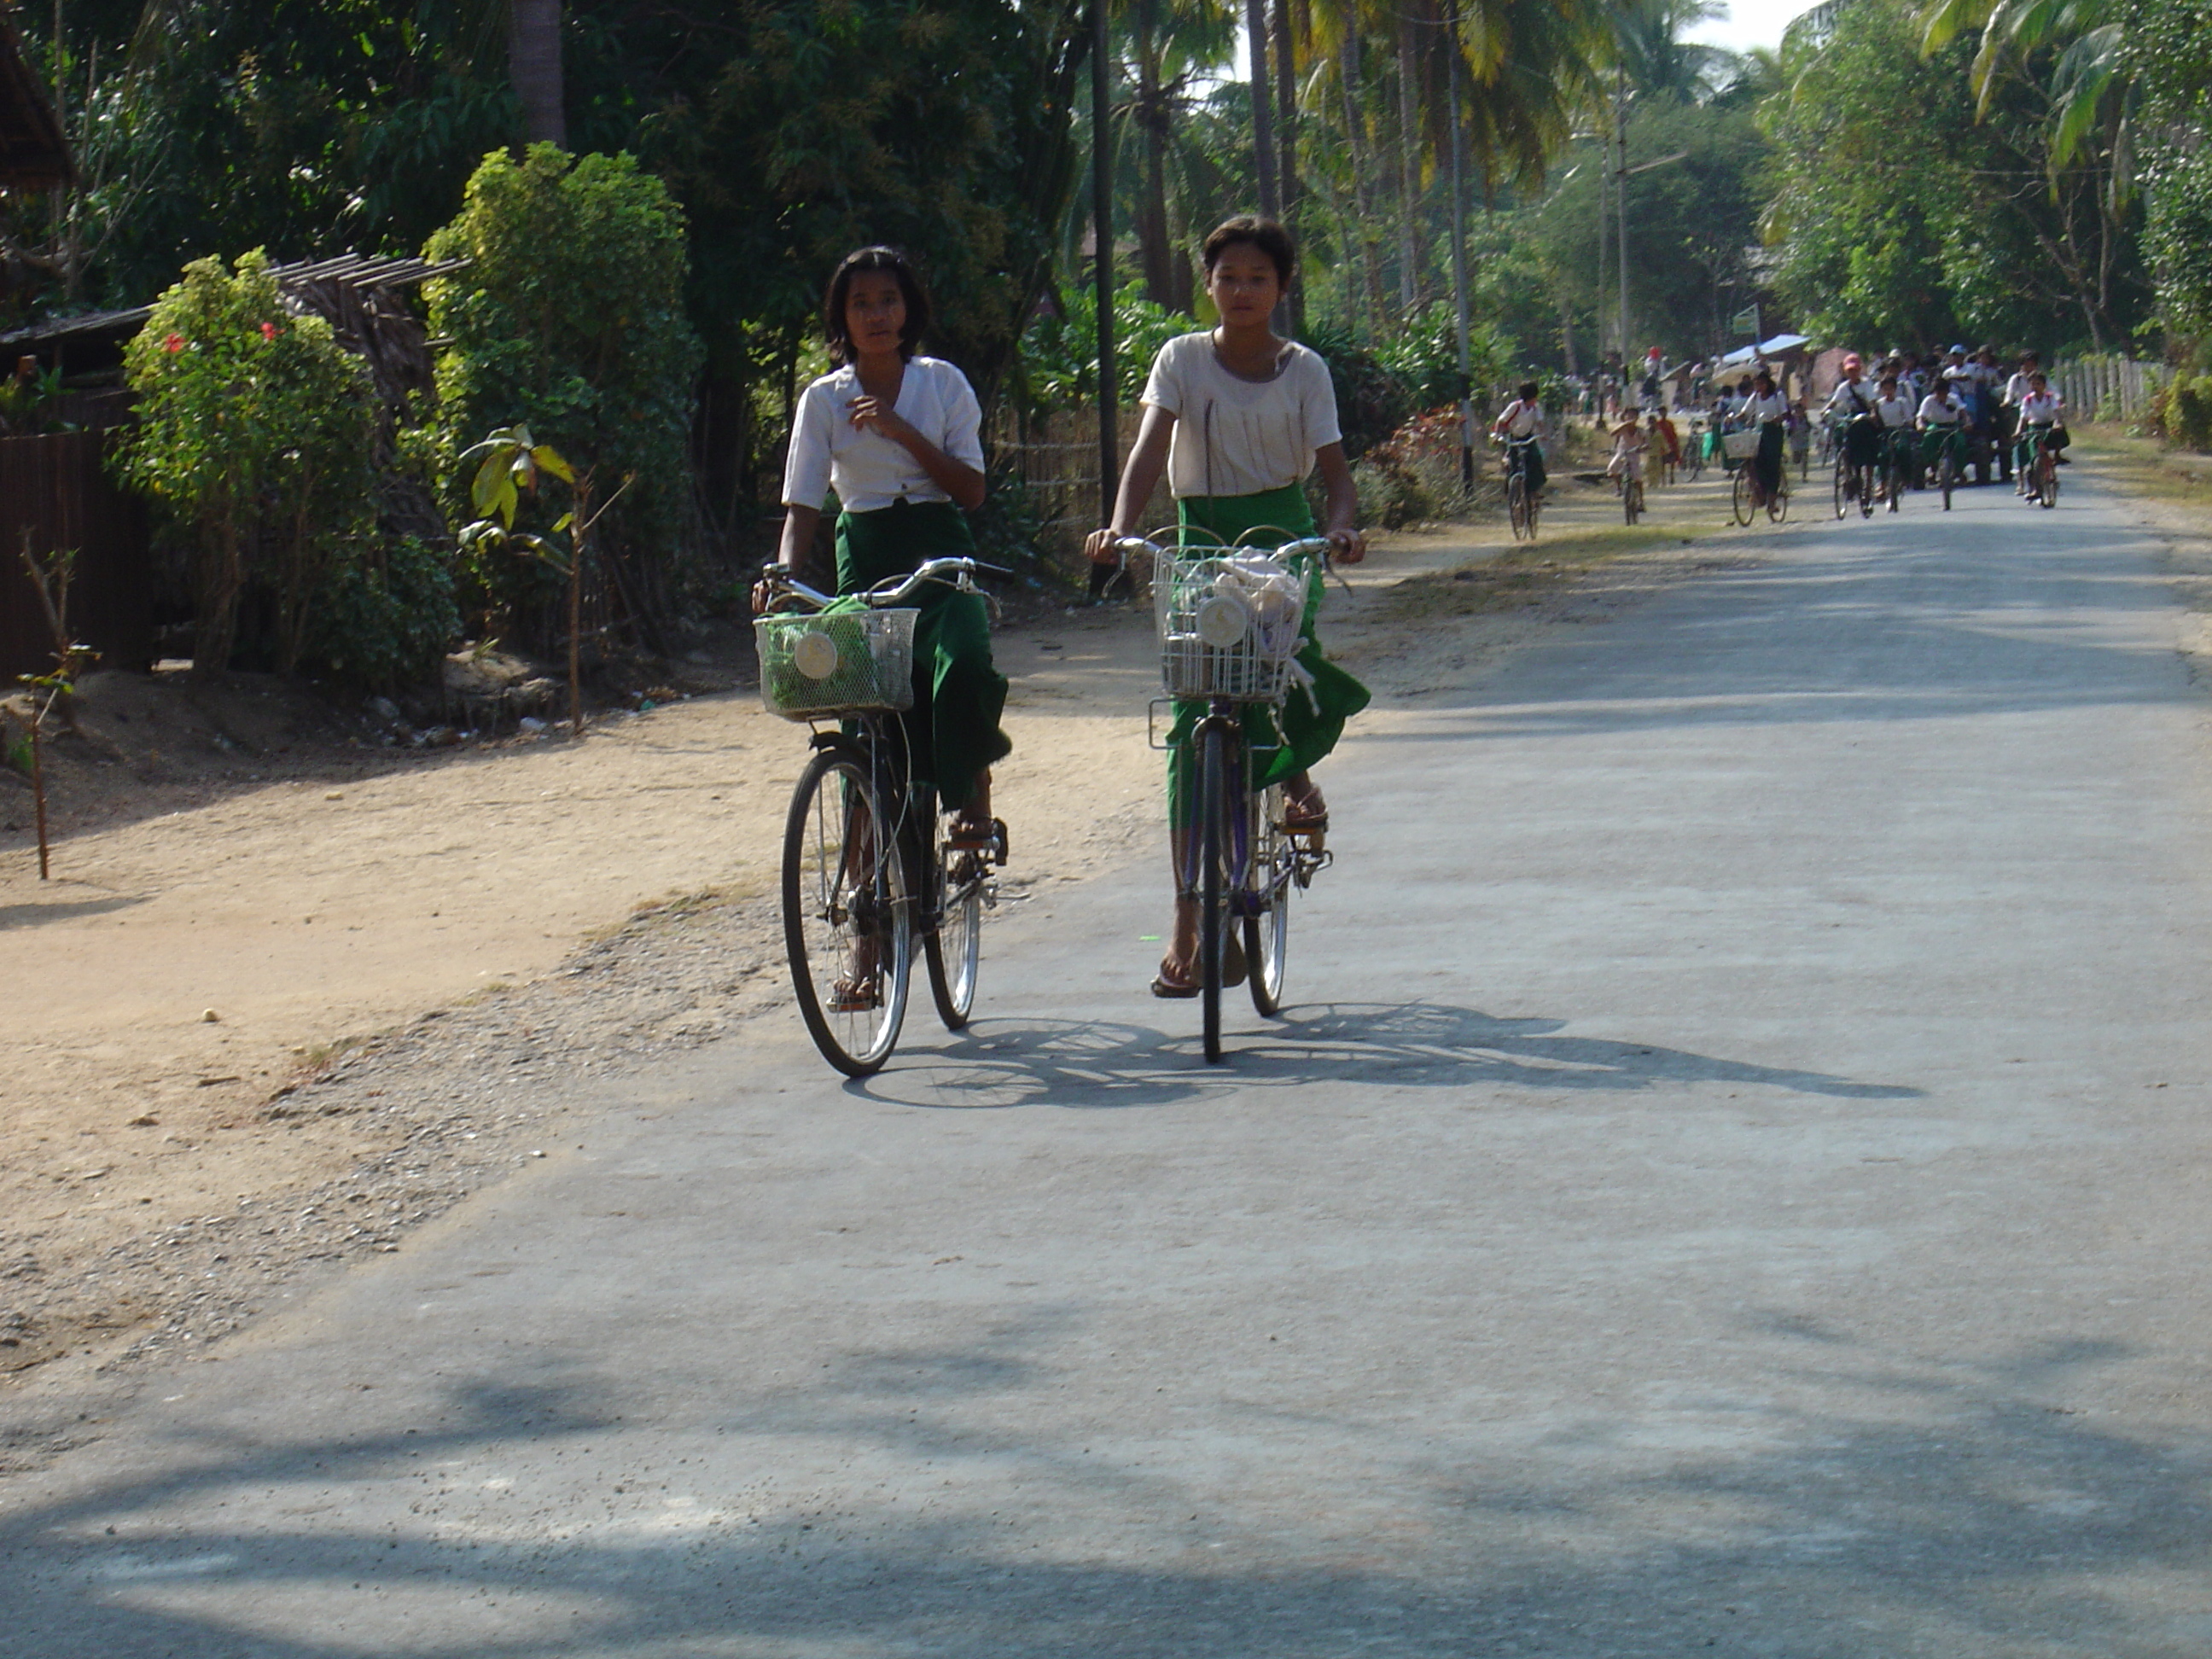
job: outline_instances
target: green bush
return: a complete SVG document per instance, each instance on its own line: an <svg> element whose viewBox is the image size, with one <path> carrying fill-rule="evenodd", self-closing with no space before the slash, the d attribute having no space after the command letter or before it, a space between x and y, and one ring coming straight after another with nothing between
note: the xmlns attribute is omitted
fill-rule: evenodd
<svg viewBox="0 0 2212 1659"><path fill-rule="evenodd" d="M213 257L194 261L155 304L147 325L125 349L126 377L137 398L137 424L125 441L117 465L125 482L146 497L189 546L195 611L195 672L216 675L230 665L242 596L251 586L265 586L274 600L276 666L288 673L297 668L328 572L346 545L370 532L372 394L362 363L339 345L321 318L289 314L262 250L245 253L229 272Z"/></svg>
<svg viewBox="0 0 2212 1659"><path fill-rule="evenodd" d="M2153 426L2169 443L2193 450L2212 449L2212 374L2180 372L2154 396L2152 406Z"/></svg>
<svg viewBox="0 0 2212 1659"><path fill-rule="evenodd" d="M437 475L447 482L447 511L456 522L471 517L457 458L487 431L522 423L595 477L602 501L629 475L635 480L592 532L598 562L625 565L639 595L662 592L673 554L688 544L691 502L688 441L701 351L683 309L687 264L684 217L663 185L627 155L571 157L550 143L535 144L520 161L502 151L488 155L469 182L462 214L428 240L428 258L469 259L467 268L426 285L433 333L451 340L438 362ZM562 584L543 564L494 553L470 562L469 574L493 606L531 619Z"/></svg>
<svg viewBox="0 0 2212 1659"><path fill-rule="evenodd" d="M1063 295L1060 313L1038 316L1025 332L1021 343L1019 384L1031 407L1040 410L1095 406L1097 366L1096 290L1082 287ZM1146 298L1140 282L1131 282L1115 294L1113 310L1116 395L1121 407L1133 408L1139 399L1155 356L1168 340L1200 328L1194 317L1167 309Z"/></svg>
<svg viewBox="0 0 2212 1659"><path fill-rule="evenodd" d="M1326 361L1331 374L1346 456L1355 460L1394 433L1413 412L1413 404L1406 385L1373 354L1355 344L1348 331L1333 323L1319 323L1309 326L1304 341Z"/></svg>
<svg viewBox="0 0 2212 1659"><path fill-rule="evenodd" d="M453 568L446 553L416 538L403 538L382 548L365 544L355 550L360 556L341 561L328 579L308 644L308 657L334 678L370 690L387 691L403 689L428 678L460 630Z"/></svg>

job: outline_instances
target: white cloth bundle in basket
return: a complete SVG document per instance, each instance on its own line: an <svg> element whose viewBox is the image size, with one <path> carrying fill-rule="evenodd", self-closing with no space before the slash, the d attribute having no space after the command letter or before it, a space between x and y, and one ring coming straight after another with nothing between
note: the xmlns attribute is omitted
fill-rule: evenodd
<svg viewBox="0 0 2212 1659"><path fill-rule="evenodd" d="M1306 561L1302 557L1286 560L1253 550L1202 555L1178 552L1164 558L1154 583L1163 648L1163 678L1169 695L1181 698L1223 698L1241 702L1280 702L1300 639L1304 602Z"/></svg>

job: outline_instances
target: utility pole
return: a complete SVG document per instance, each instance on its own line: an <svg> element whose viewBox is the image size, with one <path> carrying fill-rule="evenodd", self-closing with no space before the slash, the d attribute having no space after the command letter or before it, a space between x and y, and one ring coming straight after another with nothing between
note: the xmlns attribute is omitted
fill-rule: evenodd
<svg viewBox="0 0 2212 1659"><path fill-rule="evenodd" d="M1474 479L1474 425L1469 341L1470 315L1465 221L1465 142L1460 94L1461 53L1455 7L1449 26L1450 35L1445 67L1449 91L1452 265L1455 304L1457 365L1462 388L1460 401L1461 476L1463 489L1472 489Z"/></svg>
<svg viewBox="0 0 2212 1659"><path fill-rule="evenodd" d="M1091 66L1093 176L1094 264L1097 320L1100 524L1109 523L1114 509L1119 466L1116 427L1116 379L1113 334L1114 289L1109 57L1108 0L1091 0Z"/></svg>

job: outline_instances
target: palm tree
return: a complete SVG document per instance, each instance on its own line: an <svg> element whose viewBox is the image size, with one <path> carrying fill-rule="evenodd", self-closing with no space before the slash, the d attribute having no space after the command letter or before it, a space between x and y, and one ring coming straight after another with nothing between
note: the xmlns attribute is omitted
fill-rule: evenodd
<svg viewBox="0 0 2212 1659"><path fill-rule="evenodd" d="M562 10L561 0L508 0L508 52L510 79L523 110L525 143L550 142L565 149L567 143L562 40Z"/></svg>

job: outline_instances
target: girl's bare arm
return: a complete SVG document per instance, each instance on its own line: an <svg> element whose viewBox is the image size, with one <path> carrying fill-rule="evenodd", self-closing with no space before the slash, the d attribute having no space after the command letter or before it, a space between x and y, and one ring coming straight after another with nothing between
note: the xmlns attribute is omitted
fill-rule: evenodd
<svg viewBox="0 0 2212 1659"><path fill-rule="evenodd" d="M1109 527L1093 532L1086 540L1085 553L1094 562L1114 562L1113 541L1137 532L1137 521L1164 470L1176 416L1155 405L1145 404L1138 439L1124 467Z"/></svg>
<svg viewBox="0 0 2212 1659"><path fill-rule="evenodd" d="M1364 534L1357 528L1358 508L1356 485L1341 441L1324 445L1316 451L1316 461L1325 490L1327 503L1327 521L1322 532L1336 545L1338 559L1349 564L1362 562L1366 553Z"/></svg>

